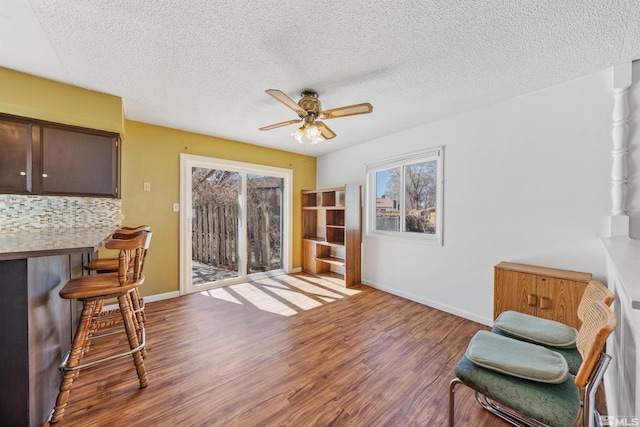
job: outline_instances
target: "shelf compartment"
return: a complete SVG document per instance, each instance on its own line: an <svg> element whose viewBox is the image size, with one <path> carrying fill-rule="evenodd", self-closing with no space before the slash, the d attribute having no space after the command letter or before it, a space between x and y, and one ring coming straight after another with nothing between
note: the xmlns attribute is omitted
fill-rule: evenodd
<svg viewBox="0 0 640 427"><path fill-rule="evenodd" d="M310 238L304 238L303 240L314 244L327 246L332 247L342 247L345 245L331 242L328 242L325 238L321 237L312 237Z"/></svg>
<svg viewBox="0 0 640 427"><path fill-rule="evenodd" d="M317 207L319 206L318 199L318 193L316 192L310 191L306 191L302 193L302 204L304 208L312 208Z"/></svg>
<svg viewBox="0 0 640 427"><path fill-rule="evenodd" d="M334 191L324 191L318 194L322 195L321 196L321 206L326 207L336 206L336 192Z"/></svg>
<svg viewBox="0 0 640 427"><path fill-rule="evenodd" d="M316 257L316 261L344 267L345 265L345 260L342 258L340 258L332 256L327 256L329 257Z"/></svg>
<svg viewBox="0 0 640 427"><path fill-rule="evenodd" d="M303 238L307 238L316 239L318 235L318 228L317 215L315 211L302 211L302 225L303 223L302 236Z"/></svg>
<svg viewBox="0 0 640 427"><path fill-rule="evenodd" d="M344 208L340 210L327 210L326 215L326 226L345 226L345 213Z"/></svg>
<svg viewBox="0 0 640 427"><path fill-rule="evenodd" d="M345 231L343 227L326 227L327 242L339 245L344 245L345 241Z"/></svg>

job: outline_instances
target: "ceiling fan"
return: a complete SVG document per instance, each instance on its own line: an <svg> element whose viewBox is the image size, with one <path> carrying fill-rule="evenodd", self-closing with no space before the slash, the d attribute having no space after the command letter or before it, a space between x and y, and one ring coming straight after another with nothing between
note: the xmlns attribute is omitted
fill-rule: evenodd
<svg viewBox="0 0 640 427"><path fill-rule="evenodd" d="M302 126L292 134L298 142L302 143L304 137L314 144L323 140L335 138L336 134L331 129L322 122L315 119L329 119L370 113L374 110L370 103L364 103L341 107L323 111L317 92L310 90L304 90L301 94L301 99L297 103L280 90L272 89L264 91L275 98L298 114L299 118L259 128L261 132L296 123L304 122Z"/></svg>

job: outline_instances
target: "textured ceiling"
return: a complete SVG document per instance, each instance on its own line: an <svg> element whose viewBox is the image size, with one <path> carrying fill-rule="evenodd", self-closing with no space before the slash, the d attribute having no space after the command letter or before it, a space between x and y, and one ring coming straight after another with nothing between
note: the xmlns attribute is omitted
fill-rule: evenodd
<svg viewBox="0 0 640 427"><path fill-rule="evenodd" d="M0 0L0 66L122 97L126 118L315 156L557 84L640 57L640 2L633 0L461 0L413 1L391 0L309 1L295 0ZM301 89L316 89L325 109L364 102L374 105L373 114L331 119L327 123L339 136L314 146L298 144L290 135L297 127L293 125L265 132L258 131L258 127L297 118L294 112L263 92L271 88L281 89L297 102Z"/></svg>

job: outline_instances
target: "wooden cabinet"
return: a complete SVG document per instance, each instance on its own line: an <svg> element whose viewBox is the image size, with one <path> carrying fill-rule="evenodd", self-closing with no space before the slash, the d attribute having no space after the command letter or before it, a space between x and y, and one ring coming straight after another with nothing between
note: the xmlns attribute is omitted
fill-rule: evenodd
<svg viewBox="0 0 640 427"><path fill-rule="evenodd" d="M347 287L360 283L361 279L361 187L357 185L347 185L343 187L315 190L306 190L302 192L302 205L303 271L317 275L336 278Z"/></svg>
<svg viewBox="0 0 640 427"><path fill-rule="evenodd" d="M513 310L543 318L555 320L576 328L580 328L580 322L577 316L577 309L587 284L591 279L592 275L587 273L521 264L506 262L502 262L494 267L494 320L502 311Z"/></svg>
<svg viewBox="0 0 640 427"><path fill-rule="evenodd" d="M69 195L103 197L119 197L120 145L119 135L115 133L63 125L6 115L0 115L0 192L16 194Z"/></svg>
<svg viewBox="0 0 640 427"><path fill-rule="evenodd" d="M39 134L30 121L13 118L9 119L4 116L0 116L0 192L7 193L13 193L32 194L34 189L33 174L34 169L38 169L39 161Z"/></svg>

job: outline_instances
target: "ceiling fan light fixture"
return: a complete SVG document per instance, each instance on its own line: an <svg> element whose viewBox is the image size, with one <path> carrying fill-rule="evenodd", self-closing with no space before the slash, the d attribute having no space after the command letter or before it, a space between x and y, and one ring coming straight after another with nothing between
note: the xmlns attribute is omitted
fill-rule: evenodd
<svg viewBox="0 0 640 427"><path fill-rule="evenodd" d="M307 126L304 132L305 133L305 137L310 140L315 140L319 138L321 139L321 133L318 127L315 124L311 124Z"/></svg>
<svg viewBox="0 0 640 427"><path fill-rule="evenodd" d="M291 134L295 138L297 142L302 144L303 142L302 138L304 137L304 128L303 126L299 128L296 131Z"/></svg>
<svg viewBox="0 0 640 427"><path fill-rule="evenodd" d="M307 139L312 145L336 137L336 134L326 125L320 121L315 120L319 118L324 120L362 114L372 113L373 107L368 103L357 104L323 111L317 92L310 90L304 90L301 94L301 98L298 104L281 91L274 89L269 89L264 91L298 114L299 119L290 120L259 128L262 131L270 130L291 124L296 123L304 122L304 124L291 134L301 144Z"/></svg>
<svg viewBox="0 0 640 427"><path fill-rule="evenodd" d="M297 129L292 135L296 140L297 142L302 143L306 140L310 142L313 145L325 140L324 139L321 134L321 131L316 124L312 123L310 124L306 124Z"/></svg>

